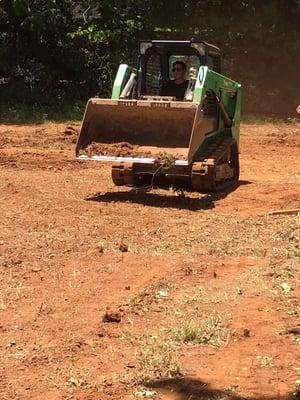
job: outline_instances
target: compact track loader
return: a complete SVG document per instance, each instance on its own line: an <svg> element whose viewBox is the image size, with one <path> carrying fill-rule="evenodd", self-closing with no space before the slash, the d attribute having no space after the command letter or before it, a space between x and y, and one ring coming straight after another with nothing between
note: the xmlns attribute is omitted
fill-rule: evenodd
<svg viewBox="0 0 300 400"><path fill-rule="evenodd" d="M221 58L219 48L205 42L187 41L141 41L137 69L132 68L125 64L120 64L114 83L111 99L93 98L88 101L76 147L76 155L79 160L89 160L112 163L112 181L119 186L143 187L182 188L203 192L212 192L236 183L239 177L239 135L241 92L241 85L221 75ZM163 96L164 88L173 81L172 67L176 61L184 62L186 69L186 90L183 99L179 100L171 96Z"/></svg>

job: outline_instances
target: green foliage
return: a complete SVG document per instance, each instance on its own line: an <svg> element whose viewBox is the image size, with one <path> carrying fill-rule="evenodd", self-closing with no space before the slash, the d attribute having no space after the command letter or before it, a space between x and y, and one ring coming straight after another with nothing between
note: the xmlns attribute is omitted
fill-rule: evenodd
<svg viewBox="0 0 300 400"><path fill-rule="evenodd" d="M295 89L299 80L300 60L299 54L300 48L300 0L247 0L240 2L230 2L226 0L195 1L191 0L175 0L171 3L165 0L152 1L146 0L85 0L81 1L63 0L2 0L0 7L0 102L5 103L46 103L84 101L92 95L109 96L118 65L122 62L135 65L138 40L148 38L196 38L209 41L221 47L224 59L223 66L224 74L242 83L244 113L258 115L285 117L294 116L294 111L299 102L299 93Z"/></svg>
<svg viewBox="0 0 300 400"><path fill-rule="evenodd" d="M3 123L21 123L19 124L28 123L42 123L46 121L54 121L58 122L63 121L80 121L84 112L85 106L84 102L78 101L71 104L44 104L44 105L35 103L31 104L0 104L0 121Z"/></svg>

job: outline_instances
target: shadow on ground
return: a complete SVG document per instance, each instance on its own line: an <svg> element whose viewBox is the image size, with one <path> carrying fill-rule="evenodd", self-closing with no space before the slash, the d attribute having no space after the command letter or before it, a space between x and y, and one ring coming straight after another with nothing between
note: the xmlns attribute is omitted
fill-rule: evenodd
<svg viewBox="0 0 300 400"><path fill-rule="evenodd" d="M274 396L242 397L234 393L235 388L233 387L226 390L219 390L211 388L209 384L203 381L197 379L186 377L178 377L180 378L163 379L151 381L146 386L154 390L157 390L166 395L172 394L172 399L181 400L293 400L300 399L300 393L291 393L290 395L282 396Z"/></svg>
<svg viewBox="0 0 300 400"><path fill-rule="evenodd" d="M225 198L240 186L253 183L249 181L239 181L239 183L230 189L211 194L198 195L202 197L191 197L187 191L183 195L179 194L168 195L160 194L149 191L134 190L102 193L97 193L84 199L88 201L103 202L107 203L112 202L126 202L145 205L147 206L163 208L170 208L185 209L193 211L213 209L215 206L215 202Z"/></svg>

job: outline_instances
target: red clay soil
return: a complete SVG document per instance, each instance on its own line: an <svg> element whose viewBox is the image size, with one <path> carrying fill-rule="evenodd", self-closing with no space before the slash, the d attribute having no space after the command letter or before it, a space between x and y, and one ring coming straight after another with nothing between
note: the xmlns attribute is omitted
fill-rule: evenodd
<svg viewBox="0 0 300 400"><path fill-rule="evenodd" d="M175 159L185 159L187 154L188 149L184 148L160 148L156 147L144 146L133 145L127 142L122 142L109 144L92 142L88 147L80 151L80 154L84 154L90 156L99 155L103 155L119 157L145 157L158 159L164 158L169 155Z"/></svg>
<svg viewBox="0 0 300 400"><path fill-rule="evenodd" d="M125 142L115 143L111 144L107 144L92 142L87 148L82 151L83 154L87 154L88 156L99 155L104 155L120 157L152 157L151 152L147 152L140 150L139 146L130 144L131 143Z"/></svg>
<svg viewBox="0 0 300 400"><path fill-rule="evenodd" d="M296 334L299 327L299 216L267 216L268 210L295 209L300 207L300 124L241 125L241 184L234 191L212 195L202 195L197 193L179 194L172 191L155 190L145 193L114 187L110 179L110 167L96 162L82 162L74 160L74 150L79 124L66 131L66 124L48 124L40 125L0 125L0 201L1 205L0 260L0 398L4 400L28 399L41 400L74 399L82 400L151 398L167 400L203 399L207 400L268 399L284 400L297 398L300 380L300 335ZM206 317L218 314L227 337L217 345L180 340L173 334L193 320L208 330L209 322L203 325ZM182 375L173 377L178 369Z"/></svg>

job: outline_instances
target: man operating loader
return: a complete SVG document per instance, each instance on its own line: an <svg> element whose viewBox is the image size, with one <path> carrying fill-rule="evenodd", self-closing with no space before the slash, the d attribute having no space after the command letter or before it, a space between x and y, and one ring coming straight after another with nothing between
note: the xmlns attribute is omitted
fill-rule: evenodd
<svg viewBox="0 0 300 400"><path fill-rule="evenodd" d="M87 104L75 150L77 158L81 160L91 160L103 163L112 163L111 175L114 185L144 188L172 188L197 191L203 193L211 193L236 185L239 178L239 136L241 93L241 85L221 74L221 54L219 48L203 41L177 40L148 40L140 42L137 69L126 64L120 64L115 79L110 98L90 98Z"/></svg>
<svg viewBox="0 0 300 400"><path fill-rule="evenodd" d="M182 61L175 61L173 64L172 69L174 80L170 80L170 81L166 83L162 90L162 96L170 96L174 97L178 100L183 100L186 91L188 86L188 80L185 79L186 66L184 62Z"/></svg>

